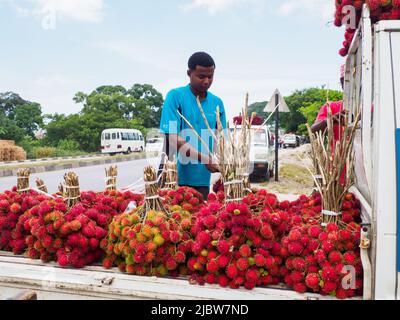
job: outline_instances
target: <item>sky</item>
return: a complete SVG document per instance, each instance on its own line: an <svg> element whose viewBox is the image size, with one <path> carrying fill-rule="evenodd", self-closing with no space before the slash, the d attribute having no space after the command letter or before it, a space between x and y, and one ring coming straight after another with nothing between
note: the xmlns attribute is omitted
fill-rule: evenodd
<svg viewBox="0 0 400 320"><path fill-rule="evenodd" d="M276 88L285 96L298 89L327 86L331 89L339 89L340 66L345 60L337 53L343 40L343 30L333 26L334 0L117 0L0 0L0 92L12 91L18 93L25 99L41 103L43 113L77 113L83 107L72 100L77 91L89 93L101 85L122 85L128 88L137 83L150 83L165 96L170 89L188 84L187 61L190 55L197 51L206 51L214 58L216 65L214 82L210 91L222 98L229 119L238 114L245 102L245 93L249 93L249 103L269 100Z"/></svg>

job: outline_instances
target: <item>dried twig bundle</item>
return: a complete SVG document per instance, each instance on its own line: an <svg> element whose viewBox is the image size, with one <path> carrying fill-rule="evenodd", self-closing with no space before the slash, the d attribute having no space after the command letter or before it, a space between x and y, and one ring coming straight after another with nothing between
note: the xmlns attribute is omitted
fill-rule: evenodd
<svg viewBox="0 0 400 320"><path fill-rule="evenodd" d="M39 178L37 178L36 181L37 189L46 193L48 193L48 190L46 186L45 185L43 180Z"/></svg>
<svg viewBox="0 0 400 320"><path fill-rule="evenodd" d="M67 205L70 208L80 201L80 189L78 176L73 172L69 172L64 175L64 183L63 190L65 190L66 199Z"/></svg>
<svg viewBox="0 0 400 320"><path fill-rule="evenodd" d="M26 168L22 168L24 169L19 169L17 172L17 189L18 193L27 193L30 189L29 185L30 169Z"/></svg>
<svg viewBox="0 0 400 320"><path fill-rule="evenodd" d="M243 110L243 120L239 134L236 124L232 133L228 124L228 132L225 136L219 116L219 109L217 112L217 145L215 151L215 156L219 161L220 170L224 183L226 201L240 201L244 196L246 190L251 190L249 181L250 161L249 157L250 151L251 125L254 115L249 119L247 112L248 97L246 94L246 104Z"/></svg>
<svg viewBox="0 0 400 320"><path fill-rule="evenodd" d="M117 177L118 173L117 166L115 165L113 166L108 167L110 168L105 169L106 179L106 190L109 191L116 190Z"/></svg>
<svg viewBox="0 0 400 320"><path fill-rule="evenodd" d="M144 222L148 211L160 211L168 213L163 205L159 196L159 190L156 171L152 166L148 166L144 168L145 197L145 202L144 207L141 208L141 218Z"/></svg>
<svg viewBox="0 0 400 320"><path fill-rule="evenodd" d="M175 159L172 161L167 160L166 164L165 165L165 188L168 189L173 189L173 190L177 189L178 183L177 163Z"/></svg>
<svg viewBox="0 0 400 320"><path fill-rule="evenodd" d="M321 176L319 180L313 175L316 186L322 197L322 225L332 222L340 224L340 213L345 196L350 188L354 183L354 161L355 157L352 148L356 129L360 119L360 112L358 112L352 126L348 126L348 116L339 116L344 119L339 119L340 123L345 123L342 127L340 139L335 142L333 131L333 120L331 110L328 108L327 130L314 134L309 131L310 135L310 140L313 144L313 148L315 168Z"/></svg>

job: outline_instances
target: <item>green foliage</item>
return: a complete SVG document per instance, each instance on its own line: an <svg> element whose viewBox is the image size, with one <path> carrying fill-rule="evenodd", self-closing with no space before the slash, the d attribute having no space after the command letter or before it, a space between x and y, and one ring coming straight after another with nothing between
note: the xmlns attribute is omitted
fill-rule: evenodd
<svg viewBox="0 0 400 320"><path fill-rule="evenodd" d="M75 141L73 140L63 139L58 142L57 149L65 151L79 151L80 149L80 148L79 144Z"/></svg>
<svg viewBox="0 0 400 320"><path fill-rule="evenodd" d="M327 91L319 88L307 88L309 89L297 90L285 98L285 99L290 111L289 113L280 113L280 126L285 129L286 132L295 132L302 135L307 134L307 131L305 123L313 124L317 116L320 109L328 99L331 101L337 101L342 99L342 93L338 91L329 91L329 96L327 97ZM266 113L262 111L264 109L266 102L262 102L258 103L255 103L249 106L249 112L255 112L267 119L270 113ZM270 124L274 123L274 117L271 117Z"/></svg>
<svg viewBox="0 0 400 320"><path fill-rule="evenodd" d="M11 92L7 92L3 93L0 93L0 139L9 139L17 141L21 141L25 135L29 135L34 138L34 132L43 126L43 118L40 104L24 100L18 94Z"/></svg>
<svg viewBox="0 0 400 320"><path fill-rule="evenodd" d="M33 151L34 158L45 158L56 157L57 153L57 149L53 147L35 147L34 146Z"/></svg>
<svg viewBox="0 0 400 320"><path fill-rule="evenodd" d="M109 128L125 128L138 129L146 136L147 127L159 126L161 114L161 108L163 101L162 95L150 85L135 84L132 88L126 89L121 86L103 86L98 88L88 95L82 92L77 92L73 100L77 103L83 103L83 108L81 113L67 116L56 114L50 117L51 121L46 128L47 132L46 139L47 144L54 146L58 146L59 141L64 139L73 141L78 145L80 149L89 152L98 152L100 147L100 135L103 130Z"/></svg>

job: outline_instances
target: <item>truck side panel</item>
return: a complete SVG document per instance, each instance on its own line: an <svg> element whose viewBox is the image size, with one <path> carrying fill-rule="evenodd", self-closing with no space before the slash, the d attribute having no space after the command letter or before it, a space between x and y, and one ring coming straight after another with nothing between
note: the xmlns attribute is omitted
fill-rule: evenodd
<svg viewBox="0 0 400 320"><path fill-rule="evenodd" d="M375 299L396 299L397 275L397 269L396 265L397 261L397 218L397 188L395 176L393 174L396 170L396 131L397 127L396 122L400 125L400 121L396 119L400 114L396 116L396 110L394 102L393 91L392 62L391 41L390 32L385 31L381 28L382 24L380 23L376 26L375 57L375 79L374 120L376 131L374 137L375 155L374 168L374 178L375 182L373 191L376 223L376 266L375 289Z"/></svg>

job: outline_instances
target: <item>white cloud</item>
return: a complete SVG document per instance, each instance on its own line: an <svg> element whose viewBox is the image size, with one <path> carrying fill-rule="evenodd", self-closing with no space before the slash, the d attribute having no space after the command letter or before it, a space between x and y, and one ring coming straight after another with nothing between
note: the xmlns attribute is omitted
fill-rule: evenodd
<svg viewBox="0 0 400 320"><path fill-rule="evenodd" d="M101 22L103 18L104 0L27 0L9 0L8 2L12 5L19 14L27 16L27 15L42 18L47 17L50 15L54 15L58 18L68 19L87 22Z"/></svg>
<svg viewBox="0 0 400 320"><path fill-rule="evenodd" d="M303 13L317 15L321 16L325 20L331 18L333 15L334 9L334 5L332 1L320 0L287 0L278 7L278 13L285 16Z"/></svg>
<svg viewBox="0 0 400 320"><path fill-rule="evenodd" d="M265 0L194 0L180 7L184 11L190 11L196 9L206 9L209 13L209 14L213 15L224 12L232 8L239 7L245 5L259 5Z"/></svg>

